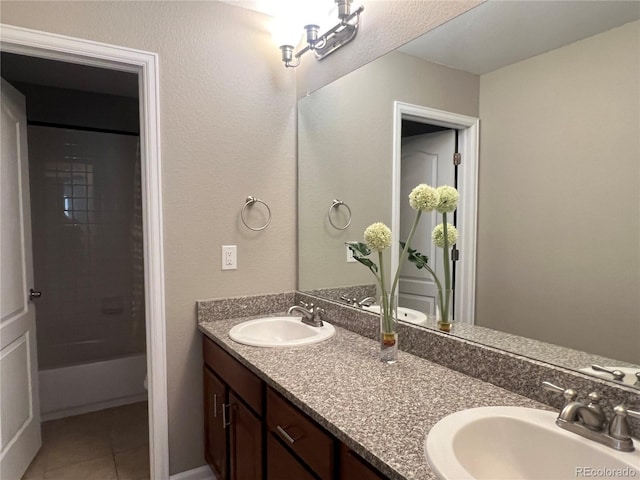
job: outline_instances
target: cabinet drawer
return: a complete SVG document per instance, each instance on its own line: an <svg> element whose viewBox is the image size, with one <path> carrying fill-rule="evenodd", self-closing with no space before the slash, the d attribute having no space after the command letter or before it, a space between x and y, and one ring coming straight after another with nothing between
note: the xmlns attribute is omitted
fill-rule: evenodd
<svg viewBox="0 0 640 480"><path fill-rule="evenodd" d="M335 444L333 438L319 426L286 400L269 388L267 388L267 424L270 431L279 438L293 451L322 479L331 479L334 475Z"/></svg>
<svg viewBox="0 0 640 480"><path fill-rule="evenodd" d="M261 417L263 414L263 384L261 380L238 361L207 337L203 335L203 355L205 364L207 365Z"/></svg>
<svg viewBox="0 0 640 480"><path fill-rule="evenodd" d="M280 443L271 433L267 435L267 480L315 480L314 476L306 470L304 466L287 450Z"/></svg>
<svg viewBox="0 0 640 480"><path fill-rule="evenodd" d="M340 453L340 459L339 478L346 480L350 479L367 480L382 480L386 478L370 466L356 454L343 444L341 444Z"/></svg>

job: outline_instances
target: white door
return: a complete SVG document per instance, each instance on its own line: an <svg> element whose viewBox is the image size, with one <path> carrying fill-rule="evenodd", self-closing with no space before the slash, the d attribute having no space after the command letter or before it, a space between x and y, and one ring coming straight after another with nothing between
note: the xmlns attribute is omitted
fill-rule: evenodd
<svg viewBox="0 0 640 480"><path fill-rule="evenodd" d="M26 118L24 97L2 78L1 92L0 215L0 405L0 478L9 480L20 479L41 446L40 420L37 385L37 359L35 329L35 307L28 297L33 284L33 266L32 262Z"/></svg>
<svg viewBox="0 0 640 480"><path fill-rule="evenodd" d="M400 239L406 239L415 218L415 212L406 199L413 188L418 184L425 183L432 186L449 185L453 186L455 181L455 172L453 162L453 155L455 151L455 130L446 130L428 134L413 136L402 139L401 166ZM429 314L435 314L437 287L430 274L423 269L418 270L412 263L406 261L401 270L398 292L399 306L407 307ZM413 238L411 247L428 256L430 265L441 281L445 281L442 269L442 249L435 247L431 240L431 233L436 224L442 223L441 214L434 212L430 214L423 214L418 229ZM453 223L453 217L449 216L449 223Z"/></svg>

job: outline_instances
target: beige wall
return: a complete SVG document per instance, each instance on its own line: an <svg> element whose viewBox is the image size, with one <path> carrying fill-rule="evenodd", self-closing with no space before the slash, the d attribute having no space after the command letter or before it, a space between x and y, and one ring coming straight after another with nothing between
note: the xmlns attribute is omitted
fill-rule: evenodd
<svg viewBox="0 0 640 480"><path fill-rule="evenodd" d="M640 177L640 23L635 22L480 77L481 153L479 196L477 324L640 364ZM619 353L611 354L613 345Z"/></svg>
<svg viewBox="0 0 640 480"><path fill-rule="evenodd" d="M479 76L431 63L399 52L393 52L343 77L308 96L299 100L298 142L299 208L299 289L304 290L372 283L375 279L368 269L357 263L346 263L346 241L363 241L363 230L373 222L382 221L391 228L393 136L393 103L399 101L476 117L479 106ZM331 227L327 219L328 209L334 197L343 200L352 209L352 224L341 232ZM346 222L336 214L336 225ZM390 263L386 258L387 272Z"/></svg>
<svg viewBox="0 0 640 480"><path fill-rule="evenodd" d="M200 337L195 326L195 303L196 299L284 291L296 288L296 258L295 76L300 77L298 91L314 90L399 46L481 2L463 0L455 1L366 1L367 11L359 37L345 49L318 63L307 54L298 72L283 68L263 15L218 2L107 2L25 2L1 1L0 19L4 23L159 53L165 253L170 464L171 474L203 465ZM256 233L243 228L238 216L245 197L251 193L269 202L274 218L268 230ZM220 248L221 244L238 244L238 271L220 272Z"/></svg>
<svg viewBox="0 0 640 480"><path fill-rule="evenodd" d="M170 471L176 473L203 465L201 346L195 318L195 301L199 299L292 290L296 287L295 146L295 101L294 73L281 67L277 49L273 49L265 16L218 2L3 2L1 6L2 23L10 24L159 53L166 288ZM273 222L264 232L251 232L240 223L239 213L248 194L256 195L268 202L273 213ZM220 271L220 248L222 244L238 244L238 271Z"/></svg>
<svg viewBox="0 0 640 480"><path fill-rule="evenodd" d="M337 52L319 62L314 59L311 53L304 54L301 64L297 69L297 85L298 99L312 92L412 40L468 10L484 2L485 0L365 0L361 2L356 1L352 4L354 9L361 5L366 7L362 15L360 28L356 38Z"/></svg>

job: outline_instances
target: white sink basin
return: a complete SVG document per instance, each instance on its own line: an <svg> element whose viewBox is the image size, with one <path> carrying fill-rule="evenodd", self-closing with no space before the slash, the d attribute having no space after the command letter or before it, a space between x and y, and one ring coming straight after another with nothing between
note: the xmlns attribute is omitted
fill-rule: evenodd
<svg viewBox="0 0 640 480"><path fill-rule="evenodd" d="M247 321L230 328L229 335L231 339L241 344L264 347L295 347L317 343L332 337L335 333L335 328L325 321L323 327L315 327L303 324L300 317L288 316L284 317L267 317Z"/></svg>
<svg viewBox="0 0 640 480"><path fill-rule="evenodd" d="M554 423L558 413L520 407L484 407L460 411L445 417L432 428L425 439L425 453L428 463L439 479L485 479L489 480L510 479L636 478L640 478L640 445L634 440L635 452L620 452L562 429Z"/></svg>
<svg viewBox="0 0 640 480"><path fill-rule="evenodd" d="M424 324L426 320L426 314L406 307L398 307L397 312L397 319L410 323L417 324ZM380 314L380 306L376 304L369 306L364 306L363 308L369 311Z"/></svg>

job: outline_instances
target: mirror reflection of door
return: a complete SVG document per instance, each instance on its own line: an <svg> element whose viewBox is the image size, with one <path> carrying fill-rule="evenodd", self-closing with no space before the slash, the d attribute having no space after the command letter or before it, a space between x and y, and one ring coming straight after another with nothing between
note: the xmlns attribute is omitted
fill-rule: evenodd
<svg viewBox="0 0 640 480"><path fill-rule="evenodd" d="M415 217L415 212L406 200L410 192L417 185L423 183L436 187L443 185L455 185L455 168L453 164L453 155L455 151L455 130L412 122L403 120L401 158L400 239L406 239ZM411 308L430 315L435 315L437 292L437 287L431 275L425 270L419 270L411 263L406 261L401 270L398 294L398 306ZM443 250L432 245L431 234L434 227L443 220L435 211L430 214L423 214L411 246L429 258L429 263L442 282L444 277L442 256ZM415 131L438 130L431 133L412 135L413 127L421 126ZM448 222L453 223L452 219Z"/></svg>

